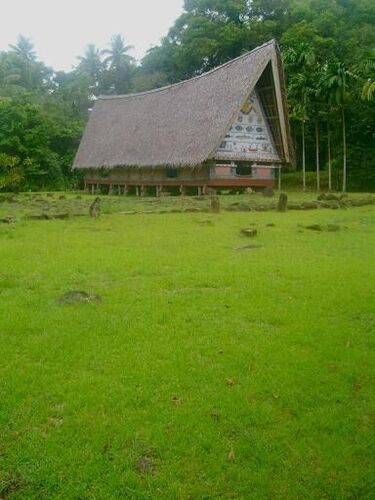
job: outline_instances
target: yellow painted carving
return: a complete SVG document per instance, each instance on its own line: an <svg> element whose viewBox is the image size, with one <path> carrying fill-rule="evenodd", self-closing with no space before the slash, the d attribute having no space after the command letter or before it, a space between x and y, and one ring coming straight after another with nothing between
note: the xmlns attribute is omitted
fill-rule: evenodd
<svg viewBox="0 0 375 500"><path fill-rule="evenodd" d="M249 114L252 108L252 104L250 98L246 100L246 101L242 107L241 111L245 114Z"/></svg>

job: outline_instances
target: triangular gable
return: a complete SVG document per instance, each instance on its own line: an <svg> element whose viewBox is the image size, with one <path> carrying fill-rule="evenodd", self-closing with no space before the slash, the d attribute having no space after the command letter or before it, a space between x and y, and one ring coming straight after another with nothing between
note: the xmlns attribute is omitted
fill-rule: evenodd
<svg viewBox="0 0 375 500"><path fill-rule="evenodd" d="M280 69L277 58L277 54L272 54L269 61L264 67L251 91L247 96L234 120L229 125L227 131L213 157L219 160L229 160L279 162L288 162L290 158L288 138L289 133L286 110L283 103L281 83L283 78L279 73Z"/></svg>
<svg viewBox="0 0 375 500"><path fill-rule="evenodd" d="M237 117L228 130L216 153L215 158L223 160L228 159L255 160L280 161L280 157L277 151L267 119L260 99L256 90L253 90L244 103Z"/></svg>

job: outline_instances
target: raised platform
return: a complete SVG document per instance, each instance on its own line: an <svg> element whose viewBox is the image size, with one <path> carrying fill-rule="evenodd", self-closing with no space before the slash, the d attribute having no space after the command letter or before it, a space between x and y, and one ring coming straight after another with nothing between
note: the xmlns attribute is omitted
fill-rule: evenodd
<svg viewBox="0 0 375 500"><path fill-rule="evenodd" d="M259 179L248 177L243 178L219 178L203 179L181 180L172 179L156 180L146 180L116 181L112 179L85 179L85 189L93 192L103 187L108 187L110 191L119 188L126 194L128 189L134 187L142 191L146 188L156 188L156 195L160 194L164 188L170 188L172 187L179 188L182 195L185 188L199 188L200 194L204 194L208 188L224 189L229 188L239 188L256 187L260 188L269 186L272 187L274 183L273 178Z"/></svg>

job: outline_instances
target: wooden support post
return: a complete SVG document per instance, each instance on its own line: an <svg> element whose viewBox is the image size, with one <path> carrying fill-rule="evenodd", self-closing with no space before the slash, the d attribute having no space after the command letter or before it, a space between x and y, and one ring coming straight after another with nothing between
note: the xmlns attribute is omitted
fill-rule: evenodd
<svg viewBox="0 0 375 500"><path fill-rule="evenodd" d="M117 186L118 194L119 195L121 195L121 185L119 185Z"/></svg>
<svg viewBox="0 0 375 500"><path fill-rule="evenodd" d="M278 189L280 193L281 190L281 166L279 166L278 184Z"/></svg>
<svg viewBox="0 0 375 500"><path fill-rule="evenodd" d="M95 185L93 184L91 184L91 194L94 195L95 193Z"/></svg>
<svg viewBox="0 0 375 500"><path fill-rule="evenodd" d="M96 193L100 193L100 185L98 182L96 185Z"/></svg>
<svg viewBox="0 0 375 500"><path fill-rule="evenodd" d="M140 190L140 196L143 197L145 196L146 190L144 185L141 185Z"/></svg>
<svg viewBox="0 0 375 500"><path fill-rule="evenodd" d="M180 195L183 196L185 195L185 189L184 185L180 185Z"/></svg>
<svg viewBox="0 0 375 500"><path fill-rule="evenodd" d="M124 185L123 192L124 195L127 195L128 193L128 186L126 185Z"/></svg>
<svg viewBox="0 0 375 500"><path fill-rule="evenodd" d="M205 185L204 184L203 188L202 192L203 190L203 195L207 195L207 185Z"/></svg>
<svg viewBox="0 0 375 500"><path fill-rule="evenodd" d="M161 186L158 186L157 184L156 189L156 197L160 197Z"/></svg>
<svg viewBox="0 0 375 500"><path fill-rule="evenodd" d="M140 191L139 186L135 186L135 190L137 198L140 194Z"/></svg>
<svg viewBox="0 0 375 500"><path fill-rule="evenodd" d="M111 183L109 186L108 194L111 195L113 194L113 186Z"/></svg>
<svg viewBox="0 0 375 500"><path fill-rule="evenodd" d="M199 185L197 189L198 193L198 196L202 196L202 187L200 186Z"/></svg>

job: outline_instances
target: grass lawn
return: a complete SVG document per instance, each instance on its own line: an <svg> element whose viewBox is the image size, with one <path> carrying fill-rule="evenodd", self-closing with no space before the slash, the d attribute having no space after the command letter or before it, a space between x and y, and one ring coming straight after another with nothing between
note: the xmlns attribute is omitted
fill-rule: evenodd
<svg viewBox="0 0 375 500"><path fill-rule="evenodd" d="M67 220L23 221L0 226L0 498L23 499L318 499L374 499L374 357L375 303L374 290L375 206L357 208L290 212L250 212L139 214L106 213L96 220L84 216ZM58 301L62 294L75 289L100 295L102 302L67 304ZM337 232L306 230L308 224L339 225ZM259 231L255 239L240 236L240 229L252 225ZM260 245L253 249L240 249L248 245ZM125 203L149 203L133 199Z"/></svg>

